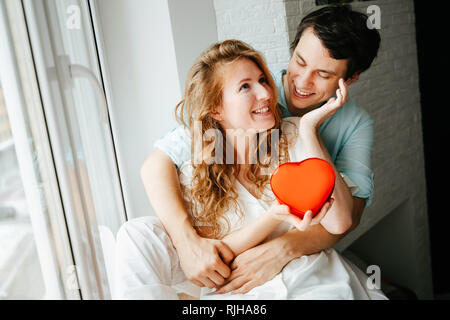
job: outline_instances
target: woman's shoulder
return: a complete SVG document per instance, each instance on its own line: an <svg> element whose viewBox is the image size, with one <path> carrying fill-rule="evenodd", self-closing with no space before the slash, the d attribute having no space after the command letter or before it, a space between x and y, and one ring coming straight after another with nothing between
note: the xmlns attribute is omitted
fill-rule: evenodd
<svg viewBox="0 0 450 320"><path fill-rule="evenodd" d="M188 159L190 160L184 162L179 169L178 172L179 179L181 184L185 186L189 185L193 177L193 165L191 159Z"/></svg>
<svg viewBox="0 0 450 320"><path fill-rule="evenodd" d="M286 117L288 118L283 118L281 124L281 129L282 133L286 136L288 143L290 146L296 142L298 134L298 130L301 117Z"/></svg>

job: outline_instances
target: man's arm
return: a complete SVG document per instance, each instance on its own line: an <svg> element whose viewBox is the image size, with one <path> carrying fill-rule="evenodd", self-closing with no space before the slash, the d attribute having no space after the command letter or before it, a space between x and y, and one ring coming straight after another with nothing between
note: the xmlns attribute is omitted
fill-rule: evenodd
<svg viewBox="0 0 450 320"><path fill-rule="evenodd" d="M291 261L292 259L300 257L304 255L310 255L332 247L347 234L358 226L364 208L365 200L357 197L353 197L352 225L345 233L339 234L331 234L320 224L311 227L302 233L295 229L294 229L271 241L278 242L278 244L283 250L283 254L286 255L286 260Z"/></svg>
<svg viewBox="0 0 450 320"><path fill-rule="evenodd" d="M232 272L226 283L216 292L220 294L232 291L237 294L245 293L256 287L270 280L279 273L280 273L284 266L292 260L301 256L313 254L332 247L349 232L358 226L364 208L365 200L357 197L353 197L352 226L343 234L331 234L320 224L312 226L305 231L301 232L296 229L291 230L281 236L259 245L244 252L236 257L231 266Z"/></svg>
<svg viewBox="0 0 450 320"><path fill-rule="evenodd" d="M186 275L187 279L200 286L206 286L210 288L223 283L230 274L230 269L226 263L233 259L233 254L226 244L219 240L209 239L203 238L198 235L191 223L187 212L185 208L180 186L177 170L171 159L163 152L157 149L144 161L140 173L149 199L155 211L168 233L176 249L180 259L181 266Z"/></svg>

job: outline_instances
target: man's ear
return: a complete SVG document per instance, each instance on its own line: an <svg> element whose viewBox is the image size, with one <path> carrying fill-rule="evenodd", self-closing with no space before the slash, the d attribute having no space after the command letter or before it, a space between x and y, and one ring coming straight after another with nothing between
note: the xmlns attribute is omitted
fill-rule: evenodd
<svg viewBox="0 0 450 320"><path fill-rule="evenodd" d="M348 86L353 83L359 79L360 73L355 73L352 77L346 80L345 82L347 85Z"/></svg>

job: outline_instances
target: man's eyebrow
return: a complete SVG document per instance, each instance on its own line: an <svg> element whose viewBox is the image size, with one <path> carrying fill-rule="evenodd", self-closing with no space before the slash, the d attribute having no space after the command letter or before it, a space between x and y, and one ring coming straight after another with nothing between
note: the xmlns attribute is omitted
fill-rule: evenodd
<svg viewBox="0 0 450 320"><path fill-rule="evenodd" d="M304 59L299 52L296 51L295 53L297 57L304 61L306 61Z"/></svg>
<svg viewBox="0 0 450 320"><path fill-rule="evenodd" d="M337 75L337 73L333 71L330 70L320 69L318 71L334 75ZM296 56L304 62L306 62L304 58L302 57L300 53L296 52L295 51Z"/></svg>

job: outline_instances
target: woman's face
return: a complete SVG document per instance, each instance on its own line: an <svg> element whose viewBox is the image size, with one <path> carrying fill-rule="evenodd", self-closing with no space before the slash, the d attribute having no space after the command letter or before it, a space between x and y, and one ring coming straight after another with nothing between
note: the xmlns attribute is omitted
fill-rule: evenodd
<svg viewBox="0 0 450 320"><path fill-rule="evenodd" d="M214 116L215 119L219 121L223 129L241 129L246 130L253 129L259 132L273 128L275 123L275 119L272 108L274 96L272 88L269 85L264 74L254 62L246 58L242 58L230 65L224 65L223 82L223 94L222 105Z"/></svg>

